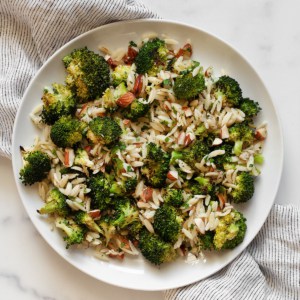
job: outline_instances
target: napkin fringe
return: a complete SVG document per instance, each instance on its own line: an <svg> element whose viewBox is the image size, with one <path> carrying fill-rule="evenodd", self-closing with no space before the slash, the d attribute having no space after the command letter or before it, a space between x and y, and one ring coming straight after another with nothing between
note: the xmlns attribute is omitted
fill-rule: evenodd
<svg viewBox="0 0 300 300"><path fill-rule="evenodd" d="M214 275L197 283L182 288L165 291L165 300L211 300L218 299L222 300L243 299L251 300L264 299L292 300L300 299L300 209L290 205L286 206L274 205L267 220L258 235L242 254L237 257L232 263Z"/></svg>
<svg viewBox="0 0 300 300"><path fill-rule="evenodd" d="M158 18L158 15L151 11L139 0L91 0L87 1L73 0L57 0L53 1L37 0L0 0L0 26L1 30L0 53L0 155L11 159L11 139L15 116L25 90L31 79L44 62L59 48L72 39L89 30L111 22L144 18Z"/></svg>

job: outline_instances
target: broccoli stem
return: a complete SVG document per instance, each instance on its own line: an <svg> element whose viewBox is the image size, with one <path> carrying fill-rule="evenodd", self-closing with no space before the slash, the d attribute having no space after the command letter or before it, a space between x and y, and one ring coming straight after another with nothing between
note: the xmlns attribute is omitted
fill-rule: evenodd
<svg viewBox="0 0 300 300"><path fill-rule="evenodd" d="M234 154L238 156L241 154L243 145L243 141L241 141L239 140L235 142L233 150Z"/></svg>
<svg viewBox="0 0 300 300"><path fill-rule="evenodd" d="M264 159L263 155L259 154L255 155L254 156L254 162L257 164L261 164L259 165L263 164L264 160Z"/></svg>

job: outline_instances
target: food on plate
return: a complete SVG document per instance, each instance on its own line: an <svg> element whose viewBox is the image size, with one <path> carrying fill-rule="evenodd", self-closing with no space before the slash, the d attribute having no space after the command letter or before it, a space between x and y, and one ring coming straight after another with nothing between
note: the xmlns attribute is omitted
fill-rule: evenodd
<svg viewBox="0 0 300 300"><path fill-rule="evenodd" d="M94 100L95 98L100 97L107 87L109 87L110 81L110 74L109 65L101 55L97 54L90 50L86 48L78 49L67 55L63 58L63 62L65 66L67 74L66 79L66 83L69 87L75 94L80 102L86 102L90 100Z"/></svg>
<svg viewBox="0 0 300 300"><path fill-rule="evenodd" d="M155 265L173 261L180 256L188 258L189 262L203 259L206 251L217 251L234 248L243 242L247 230L246 219L237 205L248 201L253 197L255 189L255 179L260 173L260 166L263 162L262 150L267 134L266 123L256 126L255 118L261 110L259 103L243 95L238 79L224 73L216 74L212 67L205 67L193 57L193 48L189 40L180 48L176 40L162 36L144 38L139 44L131 41L124 53L114 53L104 46L99 54L86 48L76 49L62 59L66 72L65 83L52 83L52 88L45 88L42 95L42 103L31 113L31 119L42 131L33 146L21 149L24 165L20 172L20 179L26 185L38 184L39 194L45 203L36 210L43 217L49 216L57 228L61 231L67 247L94 247L96 257L123 259L125 255L142 255Z"/></svg>
<svg viewBox="0 0 300 300"><path fill-rule="evenodd" d="M21 151L23 152L24 167L20 170L20 178L23 184L27 185L31 185L37 182L39 182L46 178L51 168L51 161L47 154L43 153L43 152L38 150L27 152L21 147Z"/></svg>

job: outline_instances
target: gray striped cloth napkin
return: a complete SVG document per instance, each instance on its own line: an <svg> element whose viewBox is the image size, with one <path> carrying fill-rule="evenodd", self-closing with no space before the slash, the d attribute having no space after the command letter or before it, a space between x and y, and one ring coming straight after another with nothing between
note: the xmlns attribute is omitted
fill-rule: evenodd
<svg viewBox="0 0 300 300"><path fill-rule="evenodd" d="M0 156L11 157L11 135L15 115L23 94L30 80L41 66L57 49L76 36L91 29L110 22L142 18L159 17L137 0L0 0ZM284 207L275 205L266 223L252 244L231 264L210 278L180 289L165 291L165 300L228 299L300 299L300 211L290 206Z"/></svg>
<svg viewBox="0 0 300 300"><path fill-rule="evenodd" d="M120 20L127 20L143 18L155 18L159 17L138 0L0 0L0 156L11 157L11 137L14 119L23 94L30 80L41 66L56 50L75 37L89 30L105 24Z"/></svg>
<svg viewBox="0 0 300 300"><path fill-rule="evenodd" d="M257 236L244 252L229 265L214 275L206 279L191 285L179 289L169 290L165 292L165 300L214 300L218 299L223 300L240 300L244 299L251 300L261 299L278 300L300 300L300 210L292 206L287 206L275 205L263 227Z"/></svg>

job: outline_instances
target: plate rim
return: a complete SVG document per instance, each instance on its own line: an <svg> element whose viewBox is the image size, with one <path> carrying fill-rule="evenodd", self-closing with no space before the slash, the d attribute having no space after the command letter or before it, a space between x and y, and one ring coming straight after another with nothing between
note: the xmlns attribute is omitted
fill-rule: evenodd
<svg viewBox="0 0 300 300"><path fill-rule="evenodd" d="M237 49L226 41L218 36L205 29L183 22L166 19L156 19L145 18L141 19L118 21L99 26L85 32L70 40L54 52L43 64L31 79L23 95L15 117L12 136L12 146L11 150L12 156L13 175L20 199L26 212L35 228L50 247L61 257L74 267L84 273L96 279L111 285L134 290L147 291L161 291L167 289L172 289L195 283L197 281L206 279L227 266L242 253L255 238L267 219L274 204L276 196L277 196L283 171L284 155L284 143L282 125L277 109L270 92L266 86L264 81L260 75L245 56ZM148 287L148 288L124 284L96 277L95 275L88 272L76 264L68 257L66 257L60 253L58 247L50 243L42 233L41 229L36 225L32 218L24 199L23 200L21 189L18 183L19 179L16 163L16 158L19 154L16 138L16 130L18 123L24 105L24 100L29 92L35 80L39 75L46 68L53 58L55 56L73 43L92 33L107 27L112 27L130 23L163 23L167 24L178 25L201 32L211 37L224 44L243 59L251 70L260 81L266 93L270 100L270 104L272 105L277 123L279 136L277 137L280 154L278 165L279 173L277 176L275 193L265 218L262 223L258 228L252 238L248 242L244 243L240 251L232 255L232 256L226 264L217 271L213 271L200 279L196 279L188 283L183 283L182 285L170 286L163 288Z"/></svg>

